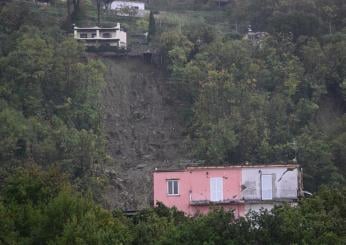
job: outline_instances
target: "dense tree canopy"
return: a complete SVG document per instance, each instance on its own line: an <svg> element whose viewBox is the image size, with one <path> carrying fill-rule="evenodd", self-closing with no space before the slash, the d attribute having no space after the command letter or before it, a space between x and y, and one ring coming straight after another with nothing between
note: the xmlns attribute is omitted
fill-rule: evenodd
<svg viewBox="0 0 346 245"><path fill-rule="evenodd" d="M323 189L315 196L300 202L298 207L277 207L271 212L264 210L258 213L250 213L247 217L235 219L232 212L216 208L207 215L188 217L175 209L169 209L159 203L156 208L144 210L132 217L124 217L121 212L116 211L112 213L101 208L90 199L73 190L66 178L55 169L43 171L33 165L25 169L20 168L7 175L0 189L0 244L336 244L344 244L346 237L345 223L346 205L346 189Z"/></svg>
<svg viewBox="0 0 346 245"><path fill-rule="evenodd" d="M0 240L2 244L124 244L129 242L131 237L130 232L126 224L119 219L112 217L111 213L95 205L90 198L84 198L80 194L73 191L66 179L56 170L52 169L47 172L42 171L35 167L31 167L27 169L19 169L12 175L7 178L1 189L0 210Z"/></svg>
<svg viewBox="0 0 346 245"><path fill-rule="evenodd" d="M346 200L345 180L346 172L346 2L341 0L233 0L227 8L227 13L222 12L229 23L226 29L232 30L239 25L238 33L221 33L209 23L197 24L193 22L166 29L157 28L152 11L150 25L151 45L160 49L165 68L174 84L177 97L186 107L184 113L187 141L192 147L191 157L209 164L230 164L246 162L298 162L304 167L304 187L309 191L319 191L311 197L300 201L297 207L277 207L271 212L250 213L246 218L236 219L232 213L217 209L205 216L187 217L175 209L169 209L160 204L156 208L144 210L134 217L126 218L119 211L110 212L96 205L91 196L97 196L97 189L89 195L89 187L102 181L102 176L95 177L95 169L107 160L100 122L101 107L99 100L100 92L104 85L104 64L84 53L84 47L61 30L62 21L42 11L30 1L1 1L0 8L0 244L344 244L346 240ZM180 0L176 1L160 1L178 9L188 6L204 9L215 6L215 1ZM68 9L66 24L81 17L81 0L68 0L64 6ZM266 32L256 43L241 37L246 34L248 24L256 32Z"/></svg>
<svg viewBox="0 0 346 245"><path fill-rule="evenodd" d="M345 28L346 14L346 5L344 1L336 0L281 0L277 1L269 0L234 0L229 7L230 17L230 21L232 22L251 25L256 31L268 31L272 33L282 32L291 33L296 37L301 35L312 36L320 36L327 33L334 33L340 31Z"/></svg>
<svg viewBox="0 0 346 245"><path fill-rule="evenodd" d="M13 2L3 6L0 10L1 14L0 28L1 32L0 59L0 163L2 167L9 167L26 162L34 162L44 166L56 165L66 170L74 177L90 176L93 165L102 163L105 158L104 143L100 128L100 112L99 95L104 83L104 67L98 60L89 60L84 53L84 47L62 33L59 27L55 25L48 19L41 19L40 15L32 12L34 8L26 3Z"/></svg>
<svg viewBox="0 0 346 245"><path fill-rule="evenodd" d="M345 8L343 1L325 1L232 1L229 14L230 21L246 24L251 24L254 30L270 32L256 42L247 41L237 36L224 36L220 33L216 33L204 25L199 27L187 25L180 29L161 33L161 45L162 53L166 58L166 64L173 80L177 81L176 86L183 100L190 105L187 121L190 125L188 133L196 158L205 160L207 164L221 164L225 163L298 161L304 167L306 189L315 191L321 183L335 185L344 183L345 177L344 167L345 161L340 148L345 142L343 134L335 138L337 134L344 131L346 102L345 91L345 61L346 34L344 30L345 24L345 11L339 11Z"/></svg>

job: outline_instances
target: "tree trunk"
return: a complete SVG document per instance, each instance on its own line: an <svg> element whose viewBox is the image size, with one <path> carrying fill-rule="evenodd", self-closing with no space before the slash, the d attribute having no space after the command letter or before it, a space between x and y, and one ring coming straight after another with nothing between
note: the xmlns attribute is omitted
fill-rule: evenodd
<svg viewBox="0 0 346 245"><path fill-rule="evenodd" d="M80 7L80 0L73 0L73 4L74 10L72 11L77 12L78 12Z"/></svg>
<svg viewBox="0 0 346 245"><path fill-rule="evenodd" d="M97 24L99 27L100 23L100 19L101 5L101 1L103 0L97 0L96 4L97 2Z"/></svg>
<svg viewBox="0 0 346 245"><path fill-rule="evenodd" d="M71 7L70 3L71 5L71 0L67 0L66 2L67 6L67 14L69 20L71 16Z"/></svg>
<svg viewBox="0 0 346 245"><path fill-rule="evenodd" d="M71 12L71 18L74 23L78 17L80 10L80 0L72 0L72 6L73 8Z"/></svg>

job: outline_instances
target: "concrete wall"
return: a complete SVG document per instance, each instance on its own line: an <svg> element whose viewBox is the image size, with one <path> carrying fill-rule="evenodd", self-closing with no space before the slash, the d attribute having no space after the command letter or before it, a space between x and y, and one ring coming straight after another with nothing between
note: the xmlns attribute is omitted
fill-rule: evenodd
<svg viewBox="0 0 346 245"><path fill-rule="evenodd" d="M79 36L82 34L85 34L87 39L88 38L99 39L104 38L103 35L105 34L109 34L109 38L118 38L126 41L126 32L115 30L75 30L74 33L74 38L77 39L86 39Z"/></svg>
<svg viewBox="0 0 346 245"><path fill-rule="evenodd" d="M139 2L135 2L119 1L113 1L110 6L110 9L115 10L117 10L128 7L131 8L138 8L138 10L144 10L145 8L145 3Z"/></svg>
<svg viewBox="0 0 346 245"><path fill-rule="evenodd" d="M241 171L239 168L224 168L222 169L197 169L189 171L188 176L190 183L191 196L192 200L210 200L210 178L217 177L223 177L223 200L232 199L239 199L240 195Z"/></svg>
<svg viewBox="0 0 346 245"><path fill-rule="evenodd" d="M217 177L221 177L223 180L223 200L235 199L239 199L240 195L241 172L241 168L225 168L221 169L196 169L177 172L154 172L154 202L160 201L169 207L173 207L173 206L189 215L194 215L198 213L207 213L209 210L209 205L199 206L190 205L191 201L206 201L210 200L210 178ZM167 194L167 179L179 179L179 195L171 196ZM219 204L225 209L231 209L235 210L235 215L238 216L244 214L244 205L224 204Z"/></svg>
<svg viewBox="0 0 346 245"><path fill-rule="evenodd" d="M294 202L298 197L298 178L299 172L297 166L262 166L252 166L206 167L188 168L184 170L175 172L154 172L154 202L160 201L169 207L175 207L189 215L194 215L198 213L206 213L210 210L209 203L211 199L211 187L210 182L211 178L218 177L222 179L222 188L223 198L221 202L214 202L211 204L228 209L233 209L236 216L243 216L250 210L258 211L262 208L267 209L272 209L275 204L279 204L283 201ZM269 178L267 182L271 188L271 199L262 200L262 188L261 175L271 175L271 183ZM179 179L179 195L171 196L167 194L167 179ZM236 201L239 203L233 203L230 201Z"/></svg>
<svg viewBox="0 0 346 245"><path fill-rule="evenodd" d="M221 169L196 169L189 171L188 176L190 183L191 197L190 195L191 201L211 200L210 178L217 177L222 177L223 181L223 200L231 200L240 198L241 182L241 169L237 168L225 168ZM228 204L220 204L219 207L222 206L226 210L233 209L236 217L243 215L244 209L243 204L234 205ZM210 208L209 206L189 206L189 214L194 215L200 213L207 214Z"/></svg>
<svg viewBox="0 0 346 245"><path fill-rule="evenodd" d="M122 48L127 48L127 33L123 31L119 31L121 30L117 31L115 37L119 39L119 47Z"/></svg>
<svg viewBox="0 0 346 245"><path fill-rule="evenodd" d="M255 204L247 204L245 205L245 209L244 211L246 215L249 211L259 212L262 208L263 209L271 210L274 206L274 204L264 203L257 204L259 203Z"/></svg>
<svg viewBox="0 0 346 245"><path fill-rule="evenodd" d="M272 202L274 203L249 203L245 204L244 210L244 214L246 214L250 211L258 212L262 209L270 210L274 208L275 206L279 206L283 204L284 203L276 202L278 203ZM297 206L297 202L289 202L288 205L292 207L293 207Z"/></svg>
<svg viewBox="0 0 346 245"><path fill-rule="evenodd" d="M88 46L97 46L97 41L99 40L103 40L108 41L109 45L114 47L118 46L120 48L126 49L127 47L127 33L123 31L119 30L104 30L100 29L90 30L83 30L75 29L74 32L74 38L80 40L86 40L90 41L85 45ZM110 36L107 38L102 35L106 33L109 33ZM80 35L85 33L86 37L87 38L81 38ZM120 25L118 23L117 27L120 29ZM115 40L111 40L114 39L119 39L119 41Z"/></svg>
<svg viewBox="0 0 346 245"><path fill-rule="evenodd" d="M189 180L187 177L188 172L154 172L153 176L154 178L153 182L154 192L154 204L159 201L166 205L168 207L175 207L179 210L186 212L184 213L189 213ZM167 179L177 179L179 182L179 195L170 196L167 192Z"/></svg>
<svg viewBox="0 0 346 245"><path fill-rule="evenodd" d="M268 174L272 175L273 199L297 199L298 187L298 168L290 169L290 171L287 171L288 167L268 167L262 168L244 167L242 170L242 195L245 200L262 200L261 189L261 174Z"/></svg>
<svg viewBox="0 0 346 245"><path fill-rule="evenodd" d="M191 216L195 216L199 214L206 214L215 208L217 208L221 207L226 211L230 211L232 210L235 216L236 217L240 217L245 216L246 212L245 211L245 205L243 204L224 204L222 205L212 206L207 205L203 206L192 206L189 208L189 212L184 212Z"/></svg>

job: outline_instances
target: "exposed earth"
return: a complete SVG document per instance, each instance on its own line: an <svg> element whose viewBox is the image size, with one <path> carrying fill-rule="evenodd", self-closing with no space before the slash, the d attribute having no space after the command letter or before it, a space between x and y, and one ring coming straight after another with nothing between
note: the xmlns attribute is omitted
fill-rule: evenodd
<svg viewBox="0 0 346 245"><path fill-rule="evenodd" d="M107 83L102 96L104 108L103 124L106 137L108 154L114 159L106 166L105 170L110 179L110 184L106 186L104 198L108 209L121 208L127 210L141 209L149 206L152 202L152 173L155 168L178 168L190 163L186 158L187 146L184 142L183 127L179 110L183 105L179 105L173 97L172 87L156 66L145 63L141 58L118 57L114 58L101 58L107 67L106 78Z"/></svg>

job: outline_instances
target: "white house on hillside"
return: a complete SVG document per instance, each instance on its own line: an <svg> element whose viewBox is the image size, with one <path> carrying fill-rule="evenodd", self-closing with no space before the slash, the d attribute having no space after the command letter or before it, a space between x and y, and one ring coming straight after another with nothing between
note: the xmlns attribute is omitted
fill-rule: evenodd
<svg viewBox="0 0 346 245"><path fill-rule="evenodd" d="M143 2L122 1L121 1L113 1L108 7L108 9L115 11L117 15L124 16L136 16L141 17L139 16L144 16L146 11L145 10L145 3Z"/></svg>
<svg viewBox="0 0 346 245"><path fill-rule="evenodd" d="M94 27L80 27L74 26L74 39L81 40L85 41L85 45L89 47L97 47L104 46L117 47L123 49L127 49L127 33L120 29L120 25L119 23L114 27L110 27L104 28L96 26Z"/></svg>
<svg viewBox="0 0 346 245"><path fill-rule="evenodd" d="M269 34L266 32L253 32L251 26L248 27L248 33L242 38L245 40L249 40L252 44L252 45L261 47L261 43Z"/></svg>

